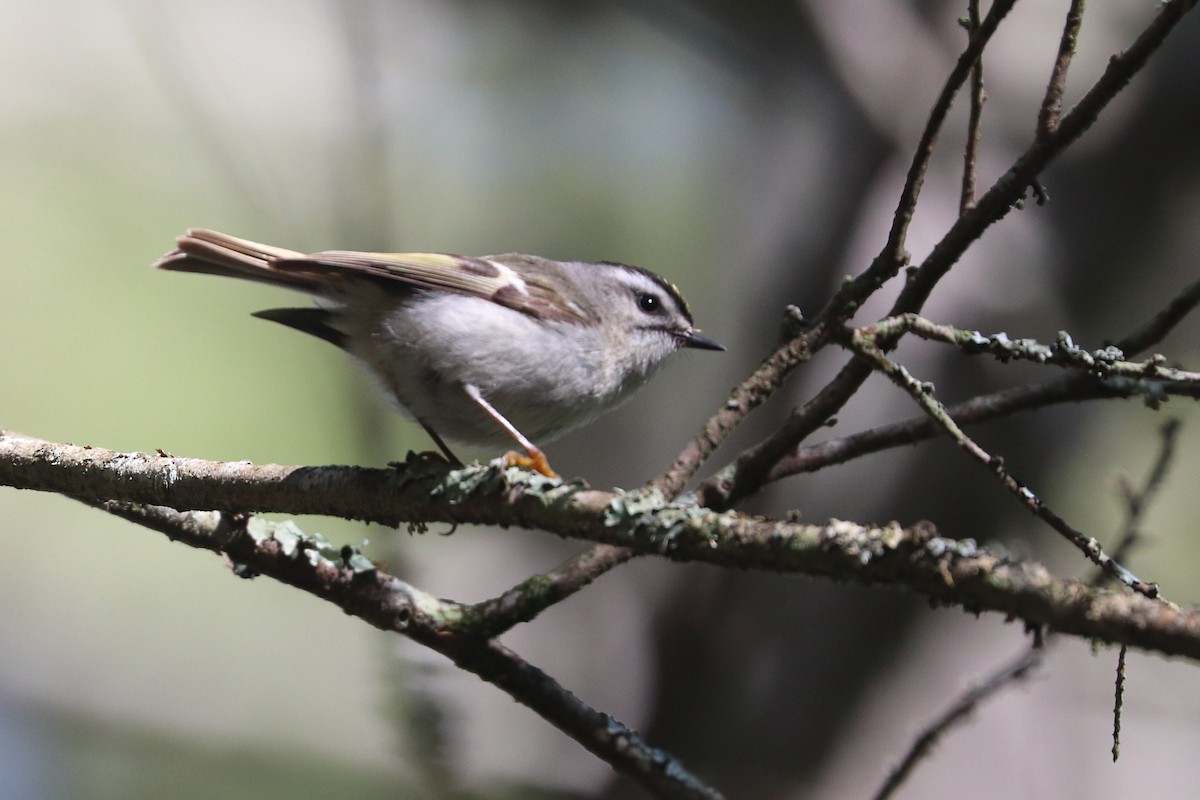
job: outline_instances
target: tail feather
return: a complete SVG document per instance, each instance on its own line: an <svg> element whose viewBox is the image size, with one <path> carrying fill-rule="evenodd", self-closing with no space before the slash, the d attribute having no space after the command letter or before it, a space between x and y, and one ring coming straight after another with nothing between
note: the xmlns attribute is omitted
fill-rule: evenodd
<svg viewBox="0 0 1200 800"><path fill-rule="evenodd" d="M176 240L177 249L165 255L153 265L160 269L232 277L291 288L320 295L322 285L331 277L295 270L295 261L308 258L302 253L233 237L215 231L200 229L189 229ZM292 261L292 270L279 269L276 263L281 261Z"/></svg>

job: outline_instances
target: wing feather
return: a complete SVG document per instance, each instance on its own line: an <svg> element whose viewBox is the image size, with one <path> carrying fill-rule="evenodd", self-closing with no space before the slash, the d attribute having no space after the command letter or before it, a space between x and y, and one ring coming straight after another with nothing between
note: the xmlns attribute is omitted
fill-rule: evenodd
<svg viewBox="0 0 1200 800"><path fill-rule="evenodd" d="M177 248L155 264L162 269L216 274L285 286L319 295L328 294L343 282L363 279L435 291L444 291L479 297L539 319L584 322L587 315L577 305L565 302L552 277L553 271L535 257L516 254L477 257L430 253L382 253L333 250L308 254L263 244L204 229L191 229L177 239Z"/></svg>

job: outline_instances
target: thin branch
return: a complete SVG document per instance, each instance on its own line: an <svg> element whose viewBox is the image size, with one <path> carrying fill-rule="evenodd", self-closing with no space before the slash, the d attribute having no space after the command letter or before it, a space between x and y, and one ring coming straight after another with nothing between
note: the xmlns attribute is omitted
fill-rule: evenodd
<svg viewBox="0 0 1200 800"><path fill-rule="evenodd" d="M979 396L947 408L947 414L959 425L977 424L1016 413L1069 402L1137 396L1144 394L1142 389L1128 382L1117 387L1096 380L1086 375L1078 373L1042 382L1010 388ZM778 461L766 477L769 483L792 475L817 471L828 466L847 462L856 458L899 446L915 444L947 434L943 426L928 416L924 415L870 429L844 437L802 447L793 454Z"/></svg>
<svg viewBox="0 0 1200 800"><path fill-rule="evenodd" d="M1159 596L1158 586L1143 581L1108 556L1094 537L1086 537L1051 509L1035 494L1007 470L1002 459L991 455L961 429L948 414L945 407L933 397L933 387L914 378L907 369L888 358L865 328L851 331L849 346L852 350L912 397L923 410L940 424L962 449L997 477L1003 487L1023 505L1058 532L1095 564L1132 589L1152 599Z"/></svg>
<svg viewBox="0 0 1200 800"><path fill-rule="evenodd" d="M1158 456L1141 487L1135 490L1123 483L1122 487L1127 507L1127 514L1123 533L1114 552L1114 557L1124 561L1135 546L1140 543L1142 537L1141 526L1146 510L1157 495L1173 463L1178 436L1181 426L1179 419L1172 419L1165 422L1160 429L1161 442ZM1114 762L1119 759L1121 723L1126 675L1127 646L1122 645L1119 650L1114 689L1113 725L1111 754ZM1095 585L1103 585L1107 578L1102 572L1094 578Z"/></svg>
<svg viewBox="0 0 1200 800"><path fill-rule="evenodd" d="M1082 25L1084 10L1084 0L1072 0L1065 20L1064 27L1055 61L1042 104L1039 110L1037 129L1037 138L1044 138L1052 134L1057 130L1062 110L1062 102L1068 70L1076 50L1078 35Z"/></svg>
<svg viewBox="0 0 1200 800"><path fill-rule="evenodd" d="M948 709L918 735L902 760L892 771L874 796L874 800L885 800L893 795L909 777L918 764L930 754L933 748L952 727L966 720L979 705L1015 682L1024 678L1041 664L1044 657L1044 649L1033 648L990 676L983 682L967 691Z"/></svg>
<svg viewBox="0 0 1200 800"><path fill-rule="evenodd" d="M919 141L894 217L887 244L862 276L845 284L827 306L822 319L847 317L871 293L897 273L904 260L903 252L907 228L912 217L935 142L954 98L999 24L1015 4L1015 0L997 0L959 58L936 100ZM750 377L734 390L730 397L663 474L648 484L670 496L678 494L720 442L756 407L774 392L793 369L808 360L813 352L827 343L828 329L822 321L778 348ZM761 478L772 459L776 459L795 446L799 438L780 446L769 446L767 452L739 461L751 467L750 474ZM812 417L811 413L790 423L801 438L811 432L805 422ZM839 407L846 401L829 394ZM752 469L761 464L762 470Z"/></svg>
<svg viewBox="0 0 1200 800"><path fill-rule="evenodd" d="M966 141L964 149L964 163L960 201L960 215L973 205L976 188L982 112L985 99L982 52L971 69L971 90L969 96L969 110ZM964 21L969 37L975 36L980 27L979 0L968 0L968 16Z"/></svg>
<svg viewBox="0 0 1200 800"><path fill-rule="evenodd" d="M914 213L934 146L956 95L970 75L999 25L1015 4L1016 0L995 0L955 64L932 107L925 127L918 141L894 215L886 244L865 272L842 287L830 305L840 307L849 304L858 305L877 288L897 273L906 260L905 248L907 231Z"/></svg>
<svg viewBox="0 0 1200 800"><path fill-rule="evenodd" d="M894 215L887 243L865 271L857 277L846 281L827 305L811 329L802 334L806 358L828 342L828 324L839 324L853 314L862 302L897 273L908 257L904 253L907 230L913 216L934 146L955 97L1001 22L1015 4L1015 0L997 0L972 36L936 99L919 140ZM852 363L814 399L791 415L778 432L758 446L744 452L733 466L722 471L722 475L704 484L699 490L706 503L714 507L731 507L736 501L760 488L769 468L815 430L855 392L869 372ZM676 475L694 445L690 446L661 479L656 479L651 485L666 490L683 488ZM801 362L797 361L773 378L764 399L778 387L788 372ZM738 408L737 391L717 417L727 416L731 403ZM760 384L762 380L761 369L742 386ZM718 443L729 433L731 426L721 432ZM705 441L703 433L697 441Z"/></svg>
<svg viewBox="0 0 1200 800"><path fill-rule="evenodd" d="M1126 674L1126 665L1127 647L1122 645L1119 650L1114 695L1112 746L1111 751L1114 764L1119 758L1120 744L1121 718L1122 715Z"/></svg>
<svg viewBox="0 0 1200 800"><path fill-rule="evenodd" d="M521 623L529 622L544 610L584 588L603 574L634 557L632 550L600 544L592 547L552 570L529 578L495 598L480 602L466 608L464 618L470 621L470 631L476 635L493 638Z"/></svg>
<svg viewBox="0 0 1200 800"><path fill-rule="evenodd" d="M665 471L646 485L645 489L661 491L667 497L677 496L703 463L727 436L756 408L773 394L796 367L808 361L815 350L824 346L828 333L827 326L819 325L808 329L783 344L764 360L751 376L734 388L722 407L710 418Z"/></svg>
<svg viewBox="0 0 1200 800"><path fill-rule="evenodd" d="M1142 486L1136 489L1129 486L1127 482L1122 481L1121 486L1127 509L1123 530L1113 551L1113 558L1125 562L1134 548L1140 543L1143 519L1150 504L1156 497L1173 463L1181 424L1179 419L1168 419L1160 428L1160 446L1158 455ZM1094 578L1096 585L1102 585L1107 576L1103 572Z"/></svg>
<svg viewBox="0 0 1200 800"><path fill-rule="evenodd" d="M870 373L870 368L854 359L841 370L838 375L810 400L793 410L773 434L740 454L735 461L706 480L695 489L701 505L718 510L732 508L742 499L754 493L765 485L771 470L795 448L798 443L826 424L861 386Z"/></svg>
<svg viewBox="0 0 1200 800"><path fill-rule="evenodd" d="M1168 305L1135 331L1116 342L1115 346L1128 355L1136 355L1158 344L1189 314L1200 304L1200 279L1186 286Z"/></svg>
<svg viewBox="0 0 1200 800"><path fill-rule="evenodd" d="M974 398L946 409L952 419L960 425L973 424L1005 416L1018 411L1029 410L1066 402L1142 396L1152 403L1172 392L1171 384L1099 381L1086 374L1077 373L1064 378L1006 389ZM812 472L827 466L893 447L928 440L944 433L944 429L926 415L879 427L846 437L804 447L778 460L765 477L767 483L803 472ZM1129 357L1157 344L1200 304L1200 279L1187 286L1150 320L1113 345Z"/></svg>
<svg viewBox="0 0 1200 800"><path fill-rule="evenodd" d="M379 629L403 635L449 658L459 667L500 688L647 790L654 797L687 800L719 800L721 794L703 783L670 754L648 745L642 737L609 715L591 708L545 673L496 640L463 634L455 626L465 607L451 601L440 600L380 570L365 558L347 559L324 541L305 536L289 523L277 523L212 512L182 513L166 508L111 501L88 503L192 546L224 554L238 565L239 574L268 576L330 602Z"/></svg>
<svg viewBox="0 0 1200 800"><path fill-rule="evenodd" d="M1044 345L1033 339L1011 339L1004 332L987 336L977 331L936 323L913 314L886 318L873 325L858 329L864 337L874 342L894 340L904 333L911 333L924 339L956 345L967 355L991 354L1001 361L1022 360L1070 369L1079 369L1100 378L1121 378L1146 382L1147 394L1151 393L1151 386L1170 384L1176 387L1172 394L1200 396L1200 372L1189 371L1165 367L1165 357L1157 354L1142 362L1127 361L1119 348L1110 346L1093 352L1076 346L1067 332L1059 332L1055 345Z"/></svg>

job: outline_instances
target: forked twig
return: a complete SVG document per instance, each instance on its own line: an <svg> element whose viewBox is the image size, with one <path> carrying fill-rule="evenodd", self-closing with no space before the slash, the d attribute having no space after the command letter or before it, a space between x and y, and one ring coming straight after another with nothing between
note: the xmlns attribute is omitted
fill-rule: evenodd
<svg viewBox="0 0 1200 800"><path fill-rule="evenodd" d="M1008 170L972 206L955 221L919 267L912 269L889 314L919 313L937 284L987 228L1004 218L1037 180L1042 171L1094 123L1100 114L1146 62L1198 0L1168 0L1160 5L1155 17L1128 48L1112 57L1104 72L1069 112L1062 116L1052 134L1034 140ZM778 431L737 457L735 461L696 489L704 504L725 509L764 487L776 465L795 451L798 445L835 415L866 380L872 370L853 360L810 401L795 409ZM902 266L904 236L934 138L923 135L898 206L887 245L863 273L845 283L812 325L820 333L805 341L805 358L828 342L832 328L822 328L845 318ZM710 423L656 485L666 490L679 491L707 455L750 410L739 401L739 393L766 380L769 385L757 398L756 404L772 392L801 360L792 360L785 371L761 370L734 392L727 404L715 417L733 417L716 428ZM990 17L1007 6L996 2L957 65L955 93L978 54L971 51L980 37L987 33ZM948 101L945 89L931 118L940 124L941 100ZM886 351L892 343L880 343ZM728 406L738 410L730 416Z"/></svg>
<svg viewBox="0 0 1200 800"><path fill-rule="evenodd" d="M1014 6L1017 0L996 0L970 37L967 47L963 50L943 85L932 107L924 129L918 140L894 214L886 243L867 269L859 275L843 284L822 314L832 316L841 321L877 289L897 274L907 260L906 239L936 142L958 92L971 75L997 28Z"/></svg>
<svg viewBox="0 0 1200 800"><path fill-rule="evenodd" d="M244 517L213 512L180 512L164 507L78 498L87 504L162 533L191 546L227 555L233 562L244 567L243 575L265 575L324 599L376 627L405 636L449 658L455 665L500 688L644 788L651 796L681 800L720 800L722 795L695 776L670 754L649 745L640 735L612 717L589 706L548 675L496 640L467 634L455 627L466 607L452 601L438 599L388 574L362 557L350 560L331 554L326 542L305 535L289 523L275 524L259 519L254 533L249 530Z"/></svg>
<svg viewBox="0 0 1200 800"><path fill-rule="evenodd" d="M933 148L954 99L1000 23L1017 0L996 0L956 63L933 106L915 152L894 215L887 243L871 264L860 276L845 283L811 326L780 346L749 378L735 388L721 409L710 419L665 472L647 485L673 497L680 492L706 459L741 421L780 386L789 373L828 343L830 319L839 322L850 316L860 303L899 271L905 260L903 254L907 229L913 215ZM769 466L815 429L811 421L838 409L857 387L851 374L809 410L787 421L788 432L767 442L763 451L745 453L738 463L745 470L737 482L748 489L757 489ZM722 492L710 485L700 490L715 507L728 507L740 494L735 490Z"/></svg>
<svg viewBox="0 0 1200 800"><path fill-rule="evenodd" d="M948 408L947 413L960 425L980 423L1019 412L1063 403L1098 399L1148 396L1147 387L1131 382L1100 381L1085 373L1075 372L1065 377L1001 390L973 398ZM896 446L915 444L943 434L945 430L929 417L923 416L880 426L841 438L803 447L777 461L765 478L768 483L796 474L813 471ZM1200 279L1185 287L1161 310L1134 331L1117 341L1114 346L1130 358L1161 342L1200 302ZM1165 395L1174 392L1171 383L1161 383L1151 389L1151 395Z"/></svg>
<svg viewBox="0 0 1200 800"><path fill-rule="evenodd" d="M933 397L933 387L916 379L902 366L887 357L869 334L862 329L850 331L847 343L849 348L873 367L910 395L927 414L938 422L963 450L994 474L1004 487L1020 502L1070 542L1095 564L1132 589L1149 598L1159 598L1159 591L1156 585L1144 582L1108 556L1094 537L1086 537L1053 511L1034 493L1007 470L1002 459L991 455L960 428L948 414L946 408Z"/></svg>

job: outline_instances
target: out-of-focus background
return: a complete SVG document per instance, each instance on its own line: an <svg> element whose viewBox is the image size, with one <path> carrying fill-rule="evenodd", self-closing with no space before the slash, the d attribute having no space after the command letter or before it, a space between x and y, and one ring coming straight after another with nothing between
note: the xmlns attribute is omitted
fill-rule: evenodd
<svg viewBox="0 0 1200 800"><path fill-rule="evenodd" d="M267 288L148 269L186 226L204 226L289 247L532 253L645 264L682 286L703 329L730 350L681 356L626 408L546 448L558 470L602 486L635 486L659 471L775 341L785 302L813 311L880 248L918 129L963 40L960 4L940 2L572 3L448 0L113 3L6 4L0 18L0 427L55 440L217 459L379 465L430 443L375 399L365 378L333 348L247 316L296 299ZM637 796L589 754L490 686L288 587L233 578L219 560L54 496L0 491L0 798L443 797L462 790L488 797ZM735 797L864 797L879 783L915 733L965 688L1026 646L1019 626L926 607L907 593L644 561L625 567L505 640L590 703L627 722ZM1063 328L1088 347L1128 332L1196 274L1200 247L1200 27L1189 19L1128 92L1045 178L1053 203L1013 214L973 248L928 309L937 320L1047 339ZM989 705L919 770L903 797L1115 797L1194 786L1200 777L1200 675L1192 665L1131 654L1120 763L1108 763L1114 653L1063 640L1038 675ZM1195 411L1178 399L1157 415L1133 402L1057 409L983 428L981 438L1076 526L1109 541L1121 522L1116 478L1145 473L1165 413L1185 418L1180 456L1133 566L1178 602L1200 598ZM949 535L995 541L1079 575L1082 563L947 444L930 444L787 481L750 503L751 510L870 521L931 519ZM464 601L486 598L580 549L535 533L474 529L420 536L322 519L301 519L305 528L367 549L423 589ZM1067 2L1022 3L989 51L981 180L995 178L1028 141ZM1069 104L1155 11L1152 3L1089 6L1068 95ZM927 345L902 349L908 363L950 400L1045 373L966 360ZM960 108L934 162L909 247L919 260L955 213L964 114ZM765 431L842 363L830 353L806 368L715 457L718 466ZM916 414L894 387L874 380L826 437ZM1197 324L1189 321L1162 349L1194 365Z"/></svg>

